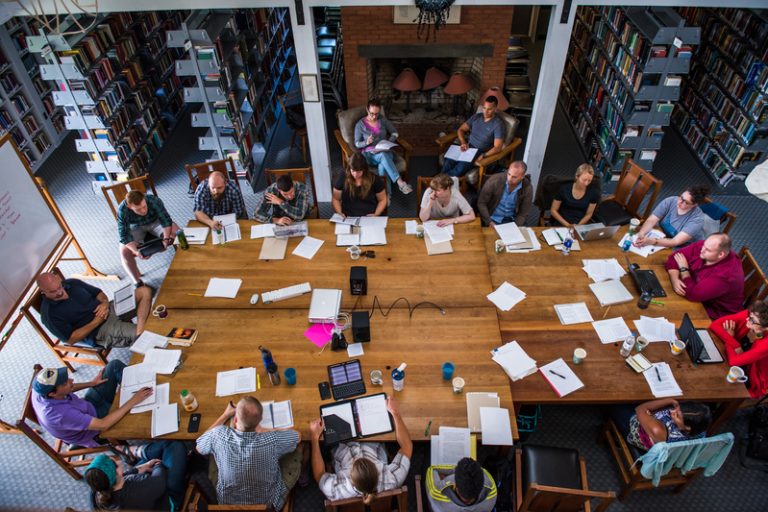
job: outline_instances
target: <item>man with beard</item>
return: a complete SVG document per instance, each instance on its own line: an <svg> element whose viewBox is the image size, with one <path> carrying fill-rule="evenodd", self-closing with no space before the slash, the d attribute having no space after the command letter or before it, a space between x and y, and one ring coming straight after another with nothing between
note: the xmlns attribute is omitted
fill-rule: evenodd
<svg viewBox="0 0 768 512"><path fill-rule="evenodd" d="M213 220L214 216L234 213L237 218L247 218L244 201L238 186L218 170L210 174L208 178L199 184L194 194L194 213L196 220L208 226L213 230L221 229L221 223Z"/></svg>

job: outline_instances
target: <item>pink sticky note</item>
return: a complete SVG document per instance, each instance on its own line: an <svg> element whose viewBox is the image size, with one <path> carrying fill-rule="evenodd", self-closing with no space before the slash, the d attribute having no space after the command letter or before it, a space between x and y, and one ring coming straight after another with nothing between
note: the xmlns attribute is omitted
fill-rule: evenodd
<svg viewBox="0 0 768 512"><path fill-rule="evenodd" d="M306 337L319 348L321 348L331 340L333 329L333 324L317 323L308 328L304 333L305 338Z"/></svg>

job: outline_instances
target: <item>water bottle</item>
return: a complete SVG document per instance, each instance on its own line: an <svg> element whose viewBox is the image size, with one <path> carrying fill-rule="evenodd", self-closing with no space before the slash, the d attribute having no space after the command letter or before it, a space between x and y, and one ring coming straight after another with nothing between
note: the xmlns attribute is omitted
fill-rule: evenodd
<svg viewBox="0 0 768 512"><path fill-rule="evenodd" d="M217 229L216 231L218 238L218 245L220 246L224 246L226 242L224 237L222 229Z"/></svg>
<svg viewBox="0 0 768 512"><path fill-rule="evenodd" d="M637 307L641 309L647 309L652 299L652 297L651 293L647 291L643 291L640 296L637 303Z"/></svg>
<svg viewBox="0 0 768 512"><path fill-rule="evenodd" d="M631 237L627 235L627 237L623 242L621 248L622 252L627 252L630 250L632 243Z"/></svg>
<svg viewBox="0 0 768 512"><path fill-rule="evenodd" d="M393 391L402 391L404 387L405 368L407 367L407 363L403 363L397 368L392 371Z"/></svg>
<svg viewBox="0 0 768 512"><path fill-rule="evenodd" d="M620 355L625 358L629 356L631 353L635 344L635 340L634 336L629 335L624 341L621 347L620 351Z"/></svg>
<svg viewBox="0 0 768 512"><path fill-rule="evenodd" d="M267 371L269 379L272 385L279 385L281 381L281 378L279 373L277 363L271 362L267 367Z"/></svg>
<svg viewBox="0 0 768 512"><path fill-rule="evenodd" d="M176 235L178 239L179 245L182 250L187 250L189 247L189 245L183 230L179 229L176 233Z"/></svg>
<svg viewBox="0 0 768 512"><path fill-rule="evenodd" d="M564 240L562 246L562 253L564 256L568 255L572 247L573 243L572 231L569 229L565 239Z"/></svg>
<svg viewBox="0 0 768 512"><path fill-rule="evenodd" d="M182 405L186 412L194 412L198 407L198 402L196 398L192 393L185 389L180 392L180 397Z"/></svg>
<svg viewBox="0 0 768 512"><path fill-rule="evenodd" d="M261 357L264 365L267 370L269 370L269 365L274 363L273 357L271 351L266 348L262 346L259 346L259 350L261 351Z"/></svg>

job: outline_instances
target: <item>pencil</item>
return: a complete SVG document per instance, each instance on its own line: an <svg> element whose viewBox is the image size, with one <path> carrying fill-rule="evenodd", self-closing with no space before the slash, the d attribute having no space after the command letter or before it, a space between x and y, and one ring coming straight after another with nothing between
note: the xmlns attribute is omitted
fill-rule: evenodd
<svg viewBox="0 0 768 512"><path fill-rule="evenodd" d="M605 311L603 316L602 319L605 319L607 315L610 310L610 307L612 306L608 306Z"/></svg>
<svg viewBox="0 0 768 512"><path fill-rule="evenodd" d="M430 433L432 422L432 420L429 420L425 430L425 437L429 435Z"/></svg>
<svg viewBox="0 0 768 512"><path fill-rule="evenodd" d="M202 297L203 295L204 294L194 293L187 293L188 296L195 296Z"/></svg>
<svg viewBox="0 0 768 512"><path fill-rule="evenodd" d="M257 388L259 391L261 386L260 383L260 376L257 372Z"/></svg>

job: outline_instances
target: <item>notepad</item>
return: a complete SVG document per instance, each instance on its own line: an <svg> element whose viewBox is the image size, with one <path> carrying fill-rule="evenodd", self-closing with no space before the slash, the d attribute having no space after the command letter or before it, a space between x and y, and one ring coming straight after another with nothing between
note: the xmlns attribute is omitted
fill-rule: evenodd
<svg viewBox="0 0 768 512"><path fill-rule="evenodd" d="M267 237L275 237L275 224L271 223L267 224L263 224L255 225L251 226L250 238L255 239Z"/></svg>
<svg viewBox="0 0 768 512"><path fill-rule="evenodd" d="M248 367L235 370L220 372L217 373L216 390L215 396L219 397L252 392L256 391L256 369L253 367Z"/></svg>
<svg viewBox="0 0 768 512"><path fill-rule="evenodd" d="M481 432L481 426L480 407L499 407L500 401L497 393L491 392L467 392L466 398L468 426L471 432Z"/></svg>
<svg viewBox="0 0 768 512"><path fill-rule="evenodd" d="M501 238L505 245L519 244L525 242L525 238L516 223L512 222L504 224L495 224L494 228L499 236Z"/></svg>
<svg viewBox="0 0 768 512"><path fill-rule="evenodd" d="M151 437L154 438L171 433L178 432L179 428L178 404L175 402L170 404L161 406L153 409L152 411L151 432Z"/></svg>
<svg viewBox="0 0 768 512"><path fill-rule="evenodd" d="M416 235L417 231L416 229L418 225L418 222L414 220L406 220L404 224L405 226L405 234L408 235Z"/></svg>
<svg viewBox="0 0 768 512"><path fill-rule="evenodd" d="M591 283L588 285L598 300L601 306L608 306L633 301L633 296L619 280L610 280L596 283Z"/></svg>
<svg viewBox="0 0 768 512"><path fill-rule="evenodd" d="M298 256L308 259L312 259L323 244L324 242L323 240L317 239L306 235L294 250L291 254Z"/></svg>
<svg viewBox="0 0 768 512"><path fill-rule="evenodd" d="M509 410L504 408L494 407L481 407L479 411L481 424L482 444L486 446L513 446L513 441Z"/></svg>
<svg viewBox="0 0 768 512"><path fill-rule="evenodd" d="M545 240L548 245L553 246L560 244L569 236L568 229L566 228L551 228L543 231L542 234L544 236Z"/></svg>
<svg viewBox="0 0 768 512"><path fill-rule="evenodd" d="M612 343L623 340L632 335L631 331L622 317L618 317L614 318L608 319L593 322L592 324L600 339L601 343L606 344Z"/></svg>
<svg viewBox="0 0 768 512"><path fill-rule="evenodd" d="M204 294L205 297L229 298L234 299L236 296L242 283L242 279L211 278Z"/></svg>
<svg viewBox="0 0 768 512"><path fill-rule="evenodd" d="M264 260L284 260L288 242L288 238L274 238L268 237L263 239L262 247L260 252L259 259Z"/></svg>
<svg viewBox="0 0 768 512"><path fill-rule="evenodd" d="M233 213L226 215L214 216L212 220L220 222L222 225L222 230L213 230L212 235L212 243L215 245L225 242L229 242L241 240L241 234L239 225L237 222L236 215Z"/></svg>
<svg viewBox="0 0 768 512"><path fill-rule="evenodd" d="M123 315L132 311L136 308L135 293L134 295L135 286L131 283L130 283L124 287L119 289L114 292L113 301L115 314L119 316Z"/></svg>
<svg viewBox="0 0 768 512"><path fill-rule="evenodd" d="M156 387L156 375L152 368L143 364L136 364L124 368L120 387L119 405L122 406L132 398L134 394L143 388L148 387L153 390L153 394L135 406L131 411L133 413L135 408L154 404L156 400L156 396L154 392Z"/></svg>
<svg viewBox="0 0 768 512"><path fill-rule="evenodd" d="M555 311L562 325L570 325L595 321L594 320L584 301L578 303L574 303L554 305Z"/></svg>
<svg viewBox="0 0 768 512"><path fill-rule="evenodd" d="M443 157L446 158L458 161L471 163L474 159L478 151L478 148L469 148L463 152L460 146L455 144L451 144Z"/></svg>
<svg viewBox="0 0 768 512"><path fill-rule="evenodd" d="M584 384L568 365L562 357L548 364L539 368L540 372L553 388L559 397L563 397L575 391L584 387Z"/></svg>
<svg viewBox="0 0 768 512"><path fill-rule="evenodd" d="M130 347L130 351L143 355L145 355L148 350L152 348L165 348L168 342L168 338L147 330L145 330Z"/></svg>
<svg viewBox="0 0 768 512"><path fill-rule="evenodd" d="M273 429L278 428L289 428L294 426L294 421L292 411L291 401L288 400L279 402L269 401L262 402L263 412L262 420L259 425L263 428Z"/></svg>

